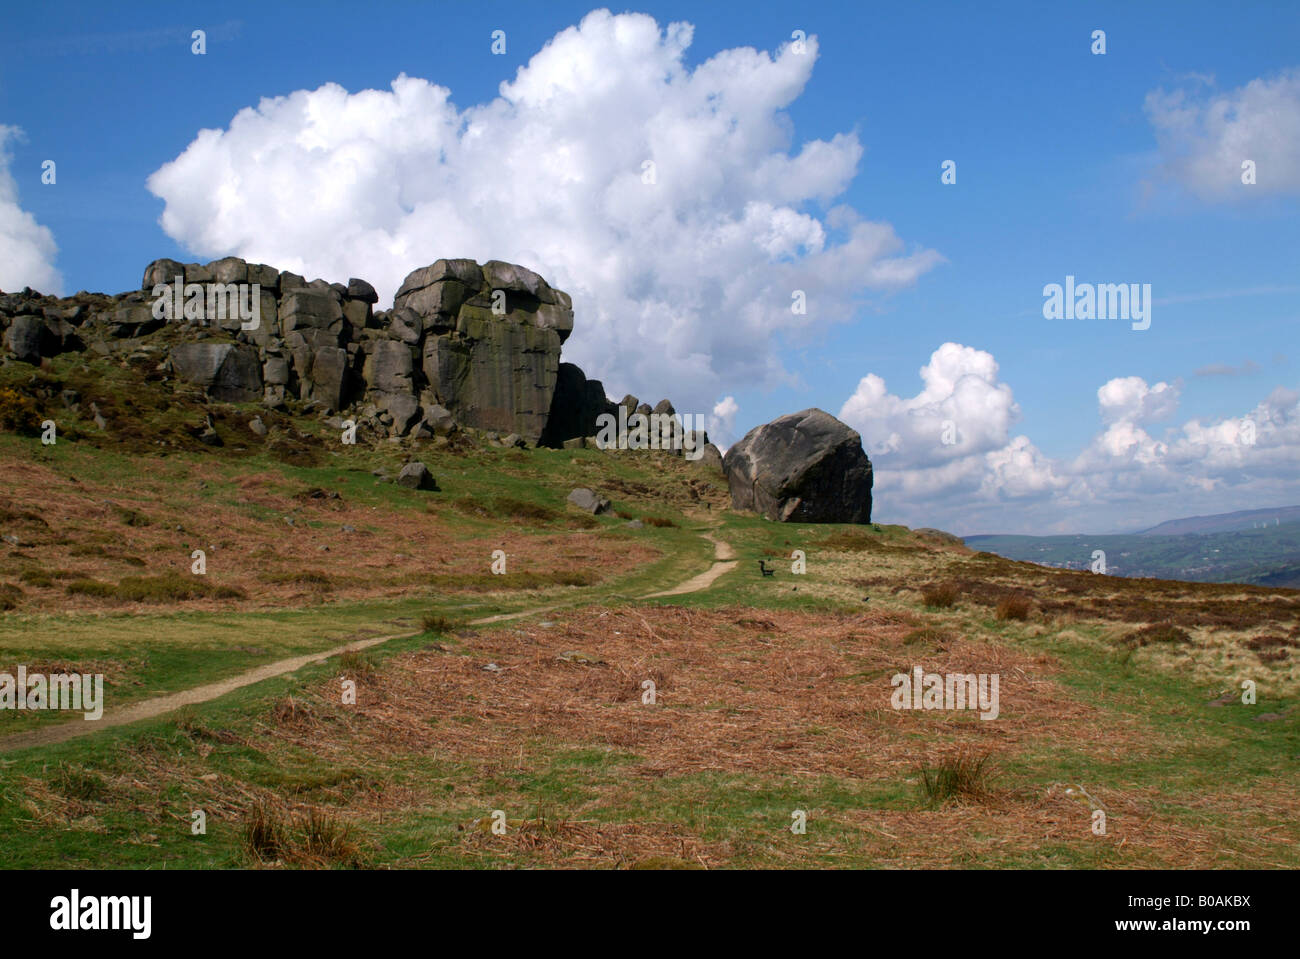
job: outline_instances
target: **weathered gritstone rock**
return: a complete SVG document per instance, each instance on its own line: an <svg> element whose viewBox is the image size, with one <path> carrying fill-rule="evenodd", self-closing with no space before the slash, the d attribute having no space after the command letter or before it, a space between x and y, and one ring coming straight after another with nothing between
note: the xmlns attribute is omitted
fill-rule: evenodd
<svg viewBox="0 0 1300 959"><path fill-rule="evenodd" d="M608 512L611 507L610 501L586 488L576 488L567 496L567 501L578 508L590 513L598 515Z"/></svg>
<svg viewBox="0 0 1300 959"><path fill-rule="evenodd" d="M731 491L733 508L755 511L774 521L869 523L872 504L873 467L862 448L860 434L820 409L808 409L755 428L728 450L723 462Z"/></svg>
<svg viewBox="0 0 1300 959"><path fill-rule="evenodd" d="M694 461L698 464L711 469L724 470L724 459L722 453L714 444L706 442L703 447L701 455Z"/></svg>
<svg viewBox="0 0 1300 959"><path fill-rule="evenodd" d="M511 312L500 318L474 301L477 297L462 305L455 330L427 337L424 349L422 371L439 402L448 408L461 424L479 429L519 433L534 445L540 440L551 412L559 364L560 340L553 330L537 328Z"/></svg>
<svg viewBox="0 0 1300 959"><path fill-rule="evenodd" d="M421 346L420 372L435 398L463 426L521 435L530 444L540 443L552 416L560 365L560 345L572 330L573 314L568 295L552 289L538 274L519 266L492 260L482 266L469 259L440 260L409 274L396 295L390 327L404 343Z"/></svg>
<svg viewBox="0 0 1300 959"><path fill-rule="evenodd" d="M23 315L14 318L5 335L5 345L18 359L31 364L39 364L42 357L53 355L53 339L44 320L40 317L33 315Z"/></svg>
<svg viewBox="0 0 1300 959"><path fill-rule="evenodd" d="M244 402L259 399L262 394L262 371L254 349L243 344L201 342L180 344L171 352L172 369L180 379L203 388L217 399L230 402Z"/></svg>
<svg viewBox="0 0 1300 959"><path fill-rule="evenodd" d="M437 490L436 482L423 462L416 461L407 464L402 468L395 482L399 485L416 490Z"/></svg>

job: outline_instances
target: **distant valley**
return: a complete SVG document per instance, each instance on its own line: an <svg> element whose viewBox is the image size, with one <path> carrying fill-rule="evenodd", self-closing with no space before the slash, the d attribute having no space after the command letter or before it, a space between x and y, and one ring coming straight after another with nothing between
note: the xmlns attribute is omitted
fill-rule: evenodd
<svg viewBox="0 0 1300 959"><path fill-rule="evenodd" d="M980 535L963 538L967 546L1009 558L1054 567L1082 570L1093 569L1097 549L1104 553L1106 573L1110 575L1224 583L1236 582L1275 587L1300 588L1300 507L1287 507L1172 520L1133 534L1033 536L1013 535Z"/></svg>

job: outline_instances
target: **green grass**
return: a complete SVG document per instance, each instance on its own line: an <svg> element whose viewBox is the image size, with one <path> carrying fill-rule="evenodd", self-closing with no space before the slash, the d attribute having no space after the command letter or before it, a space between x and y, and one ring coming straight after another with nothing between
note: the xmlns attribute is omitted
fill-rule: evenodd
<svg viewBox="0 0 1300 959"><path fill-rule="evenodd" d="M1219 831L1223 865L1247 866L1253 836L1276 825L1247 803L1228 819L1209 812L1202 798L1296 785L1300 737L1293 720L1260 724L1253 716L1295 705L1294 699L1263 697L1257 707L1206 708L1216 694L1177 671L1154 668L1150 656L1182 645L1153 634L1118 648L1099 623L1074 623L1075 640L978 603L927 604L919 592L946 558L901 526L788 526L724 512L699 522L655 498L679 480L647 458L590 451L421 451L442 492L418 493L375 480L372 468L399 469L405 452L320 446L315 464L296 465L252 444L241 454L198 451L146 458L74 439L54 446L0 434L0 459L40 462L59 472L117 488L114 529L157 529L160 507L132 486L143 469L197 510L220 504L280 531L283 513L240 500L242 479L256 473L288 497L313 489L340 493L352 506L389 512L433 510L454 536L480 536L501 529L543 536L592 535L651 545L659 557L618 578L576 567L548 573L431 572L393 586L396 595L364 602L335 601L345 578L309 568L268 571L265 582L302 587L312 594L297 608L185 608L192 590L221 589L219 579L136 574L112 530L84 540L85 554L126 568L87 581L0 554L0 605L42 588L152 604L146 613L19 608L0 615L0 670L18 663L95 663L107 674L109 708L224 678L265 663L371 635L419 633L251 686L174 714L37 749L0 753L0 863L9 867L240 868L281 859L289 866L440 866L470 868L547 865L546 845L475 846L458 827L501 808L511 819L654 825L720 850L734 867L896 865L915 851L888 836L891 815L949 827L968 811L1034 801L1056 782L1080 782L1109 795L1141 794L1149 813L1186 826ZM731 607L828 615L883 611L907 624L903 644L914 657L937 656L957 638L997 643L1043 655L1060 666L1050 679L1095 710L1097 725L1138 730L1160 748L1129 749L1089 735L1036 739L998 754L996 776L921 761L929 745L961 743L979 724L916 723L887 745L916 751L913 771L877 776L845 777L766 770L665 770L646 776L635 748L560 741L542 725L521 754L481 759L409 749L380 756L350 737L346 718L312 716L312 690L344 673L380 683L392 657L435 644L450 657L474 652L472 620L539 607L623 606L696 574L713 562L713 546L699 534L712 526L735 549L738 565L702 592L648 602L692 609ZM1142 865L1141 853L1090 839L1002 843L993 816L952 847L944 864L963 867L1091 868ZM337 749L318 753L264 735L290 713L309 723L338 723ZM634 532L616 515L590 518L566 506L565 496L576 485L600 490L628 515L653 518ZM222 807L214 783L232 783L290 808ZM48 711L0 714L3 734L75 719ZM426 798L374 815L354 814L370 797L405 790ZM1269 864L1300 868L1295 826L1286 824ZM151 411L159 436L181 427L189 412L182 406ZM731 704L719 702L664 707L710 709L723 721L735 721ZM126 392L129 379L96 367L104 390ZM207 809L208 834L192 836L189 815ZM846 691L883 675L874 669L843 678ZM827 730L802 717L800 733L822 743ZM807 835L789 832L794 810L808 813ZM651 489L644 497L602 489L606 483ZM182 529L176 551L205 546ZM792 572L793 551L806 553L807 573ZM754 632L753 643L781 643L780 633ZM476 723L466 708L437 721ZM33 783L53 797L29 806ZM321 424L301 419L295 428L319 436ZM1015 719L1014 699L1007 695L1002 714ZM682 864L676 853L650 865ZM759 558L777 571L761 578ZM328 528L329 512L309 521Z"/></svg>

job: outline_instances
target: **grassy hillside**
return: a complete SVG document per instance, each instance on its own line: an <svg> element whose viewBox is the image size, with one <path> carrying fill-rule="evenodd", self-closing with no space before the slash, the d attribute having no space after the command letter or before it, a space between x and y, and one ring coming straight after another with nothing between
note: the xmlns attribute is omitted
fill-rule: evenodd
<svg viewBox="0 0 1300 959"><path fill-rule="evenodd" d="M110 712L296 656L388 634L397 637L138 722L102 728L65 713L0 711L0 865L271 868L576 866L653 868L853 866L919 867L1300 867L1299 697L1300 593L1286 589L1103 577L1010 561L896 526L786 526L727 511L722 475L664 454L499 449L477 442L340 446L316 416L206 403L105 369L53 368L32 377L0 368L11 411L26 402L60 422L60 442L46 447L20 422L1 435L0 668L104 673ZM911 669L1000 675L1000 715L989 722L968 711L891 709L891 676ZM385 481L412 454L427 462L441 489L415 492ZM593 518L564 503L579 484L609 496L616 512ZM699 591L651 597L711 569L718 577ZM16 749L11 735L60 734L79 736ZM209 414L218 425L220 448L193 439ZM206 551L207 575L191 573L193 549ZM80 413L63 409L62 390L80 392ZM506 575L489 570L495 549L507 553ZM246 428L256 414L272 428L264 438ZM1241 703L1244 680L1257 685L1257 703ZM101 431L87 413L92 399L107 422ZM192 832L193 812L205 813L206 833ZM1093 833L1096 809L1106 815L1105 835Z"/></svg>

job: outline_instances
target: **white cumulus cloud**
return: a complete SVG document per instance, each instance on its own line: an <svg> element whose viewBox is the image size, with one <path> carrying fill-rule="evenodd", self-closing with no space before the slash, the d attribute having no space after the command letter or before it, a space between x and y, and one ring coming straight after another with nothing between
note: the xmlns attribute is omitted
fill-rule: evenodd
<svg viewBox="0 0 1300 959"><path fill-rule="evenodd" d="M577 323L565 354L619 396L626 389L653 402L663 393L683 412L707 412L732 385L771 386L789 381L777 341L787 331L849 318L865 295L904 288L942 259L934 251L907 248L891 227L839 206L833 216L813 212L845 192L864 149L853 132L796 144L785 108L802 93L817 57L815 37L801 55L788 44L773 54L748 48L724 50L690 70L683 60L694 31L686 22L661 27L649 16L600 10L553 37L489 102L458 109L448 88L401 74L387 91L348 92L335 83L264 100L239 112L225 129L202 130L184 152L151 175L148 188L166 202L161 223L167 233L200 256L234 255L333 280L357 275L374 283L386 304L407 272L443 256L509 260L530 267L573 296ZM790 309L796 289L808 298L805 315Z"/></svg>
<svg viewBox="0 0 1300 959"><path fill-rule="evenodd" d="M971 532L977 507L997 516L1008 501L1043 498L1064 488L1068 482L1027 436L1010 433L1021 413L1009 385L998 380L998 365L991 353L949 341L938 348L919 372L924 387L912 398L889 394L884 380L874 374L866 375L840 410L840 418L860 432L874 467L878 514L914 525L950 524L962 532Z"/></svg>
<svg viewBox="0 0 1300 959"><path fill-rule="evenodd" d="M998 364L990 353L948 341L938 348L919 372L924 388L910 399L890 394L883 379L873 373L866 376L840 410L840 418L860 431L868 453L888 454L893 462L910 467L932 467L999 449L1008 443L1010 428L1021 413L1007 384L998 382Z"/></svg>
<svg viewBox="0 0 1300 959"><path fill-rule="evenodd" d="M964 535L979 532L1031 533L1098 532L1146 527L1168 518L1296 502L1300 472L1300 393L1280 387L1250 411L1208 422L1193 419L1156 433L1153 424L1176 415L1182 384L1155 383L1133 376L1112 378L1097 390L1101 429L1073 458L1047 457L1027 436L1011 434L1019 412L1009 385L998 380L998 366L992 354L955 343L944 343L920 371L923 389L912 398L891 394L882 378L868 373L842 407L839 417L860 432L875 469L877 519L917 526L940 526Z"/></svg>
<svg viewBox="0 0 1300 959"><path fill-rule="evenodd" d="M1300 193L1300 70L1291 69L1271 78L1258 78L1237 89L1221 92L1204 82L1177 89L1153 91L1146 96L1145 109L1156 136L1165 173L1205 199L1245 198L1253 193ZM1244 161L1255 163L1255 186L1242 185Z"/></svg>
<svg viewBox="0 0 1300 959"><path fill-rule="evenodd" d="M1167 419L1176 412L1182 387L1164 382L1149 386L1144 379L1135 376L1112 378L1097 391L1103 421L1108 423L1127 422L1151 422Z"/></svg>
<svg viewBox="0 0 1300 959"><path fill-rule="evenodd" d="M51 230L37 223L33 215L20 207L18 187L10 171L13 158L7 145L23 135L19 128L0 124L0 289L9 292L17 291L29 286L42 293L62 293L62 277L53 264L58 252Z"/></svg>
<svg viewBox="0 0 1300 959"><path fill-rule="evenodd" d="M712 442L724 451L735 438L735 420L739 410L739 406L733 396L727 395L715 404L707 421L707 428Z"/></svg>

